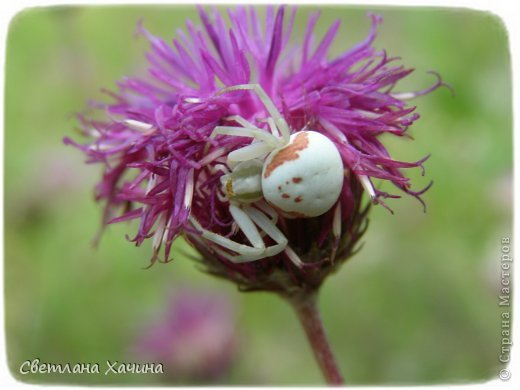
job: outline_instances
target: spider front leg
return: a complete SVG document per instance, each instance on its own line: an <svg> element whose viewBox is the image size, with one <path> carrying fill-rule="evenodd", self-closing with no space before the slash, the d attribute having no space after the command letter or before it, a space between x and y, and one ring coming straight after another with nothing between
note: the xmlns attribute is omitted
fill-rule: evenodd
<svg viewBox="0 0 520 390"><path fill-rule="evenodd" d="M242 85L237 85L226 88L218 92L218 94L222 94L234 91L241 90L249 90L255 93L263 104L273 119L277 129L279 130L282 135L283 142L284 144L288 143L290 136L290 130L288 125L286 121L280 113L276 107L273 102L264 90L259 84L240 84Z"/></svg>
<svg viewBox="0 0 520 390"><path fill-rule="evenodd" d="M239 115L232 115L230 116L224 118L224 119L231 122L234 121L241 125L242 127L247 128L257 128L257 126L256 126L241 116Z"/></svg>
<svg viewBox="0 0 520 390"><path fill-rule="evenodd" d="M271 146L276 147L279 143L278 139L271 134L264 131L264 130L257 128L251 128L228 126L217 126L213 131L210 136L211 139L213 139L218 135L229 135L234 136L251 138L260 140Z"/></svg>
<svg viewBox="0 0 520 390"><path fill-rule="evenodd" d="M237 253L237 255L232 255L218 248L214 248L216 252L235 263L251 262L276 255L283 251L287 245L287 239L268 217L258 210L250 206L245 206L242 208L234 204L230 204L230 211L236 223L252 245L253 246L244 245L212 232L205 229L191 216L190 220L195 229L201 233L202 237L214 243L223 248ZM255 224L259 227L270 237L277 243L267 248Z"/></svg>
<svg viewBox="0 0 520 390"><path fill-rule="evenodd" d="M247 218L255 224L272 239L277 243L267 247L262 251L262 253L256 256L249 256L245 254L236 257L231 261L240 262L248 262L274 256L282 252L287 247L288 241L287 239L271 220L258 210L250 206L244 206L242 211ZM245 235L248 236L248 232L241 227L241 228ZM255 230L259 235L257 227L253 225Z"/></svg>
<svg viewBox="0 0 520 390"><path fill-rule="evenodd" d="M270 248L276 248L280 247L284 249L288 242L287 238L284 235L278 228L273 220L269 218L263 213L259 210L251 206L244 206L244 211L254 222L257 225L271 238L277 243L277 244Z"/></svg>
<svg viewBox="0 0 520 390"><path fill-rule="evenodd" d="M232 165L239 162L259 157L270 152L280 146L280 139L273 134L256 127L217 126L210 135L210 139L214 139L218 135L225 135L252 138L259 141L233 151L228 156L228 161ZM225 119L233 120L242 125L254 126L240 116L232 116ZM207 149L209 146L208 142Z"/></svg>
<svg viewBox="0 0 520 390"><path fill-rule="evenodd" d="M233 166L240 162L251 160L265 155L269 153L275 149L273 147L263 142L256 142L241 148L233 151L229 153L227 159L229 165Z"/></svg>
<svg viewBox="0 0 520 390"><path fill-rule="evenodd" d="M256 248L236 242L216 233L215 233L203 228L197 220L191 216L189 217L190 222L196 230L200 233L203 238L216 244L228 250L241 254L241 256L254 257L258 256L262 253L263 249L259 248ZM238 263L242 261L238 261L232 260L240 256L230 256L229 254L228 258L233 261ZM214 248L219 254L223 252Z"/></svg>

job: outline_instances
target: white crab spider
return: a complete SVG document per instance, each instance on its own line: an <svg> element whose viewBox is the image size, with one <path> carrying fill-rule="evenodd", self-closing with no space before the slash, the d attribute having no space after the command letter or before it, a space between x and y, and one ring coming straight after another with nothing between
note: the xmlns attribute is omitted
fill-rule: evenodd
<svg viewBox="0 0 520 390"><path fill-rule="evenodd" d="M289 258L299 266L301 263L294 251L288 247L288 240L276 225L277 211L288 218L301 217L315 217L323 214L332 208L339 196L343 184L344 170L340 155L334 144L325 136L315 131L303 130L291 134L288 124L259 84L245 84L222 89L219 94L240 90L250 90L256 94L270 115L267 121L270 131L259 128L240 116L232 116L225 119L237 123L241 126L217 126L209 137L223 135L252 138L254 142L228 154L226 163L230 170L223 165L215 167L225 173L221 178L222 191L225 195L223 199L229 201L229 209L237 228L243 232L251 245L244 245L205 229L191 216L190 221L195 229L200 232L203 238L216 244L225 250L216 247L215 251L236 263L253 261L272 256L285 250ZM339 203L334 213L333 233L335 237L339 237L340 221ZM276 243L270 246L265 245L261 231ZM235 252L232 256L228 251Z"/></svg>

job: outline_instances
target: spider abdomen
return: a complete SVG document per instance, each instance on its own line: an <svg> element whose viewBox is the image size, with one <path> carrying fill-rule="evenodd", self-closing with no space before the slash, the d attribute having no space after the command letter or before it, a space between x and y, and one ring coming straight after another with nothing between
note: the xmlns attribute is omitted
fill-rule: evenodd
<svg viewBox="0 0 520 390"><path fill-rule="evenodd" d="M323 214L332 208L340 194L343 183L344 172L341 157L334 143L324 135L314 131L300 131L292 135L287 145L270 153L264 163L262 173L262 192L266 200L289 217L315 217Z"/></svg>

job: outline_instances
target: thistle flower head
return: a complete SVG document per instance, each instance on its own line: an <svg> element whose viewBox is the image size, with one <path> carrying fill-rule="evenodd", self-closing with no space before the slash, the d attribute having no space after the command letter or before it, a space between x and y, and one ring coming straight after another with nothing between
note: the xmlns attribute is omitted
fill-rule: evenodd
<svg viewBox="0 0 520 390"><path fill-rule="evenodd" d="M390 156L380 138L384 134L406 138L407 128L420 117L406 100L429 92L444 84L439 77L434 85L422 91L394 93L396 85L413 71L397 63L397 59L373 46L380 17L370 14L371 26L366 39L335 56L329 50L341 24L336 21L320 40L313 33L319 14L310 15L304 35L290 39L296 10L269 7L262 18L253 7L228 10L229 26L218 11L199 9L201 27L187 20L185 31L179 30L171 44L153 35L139 23L138 31L150 41L148 77L128 77L118 82L116 92L106 92L113 100L109 103L96 103L93 107L105 113L101 120L82 114L79 119L83 133L89 137L89 143L80 144L68 139L88 156L88 161L103 164L103 177L96 189L96 198L105 202L104 224L139 219L139 228L132 240L137 246L150 238L153 242L152 262L169 259L172 241L181 234L202 253L202 261L209 272L232 279L245 289L259 289L285 292L305 286L316 286L352 253L366 226L367 206L363 205L362 194L366 193L373 202L387 207L383 199L404 193L419 199L426 189L414 190L404 172L407 168L422 168L427 157L414 162L397 161ZM282 208L267 199L263 190L267 162L276 149L291 146L280 164L302 157L305 147L295 148L293 138L304 129L321 134L337 151L342 173L337 192L327 210L309 219L304 213ZM397 189L396 193L383 192L374 186L374 181L390 181ZM319 154L305 161L304 166L313 166L321 160ZM298 196L284 193L288 199L298 204ZM305 196L313 185L308 182L301 192Z"/></svg>

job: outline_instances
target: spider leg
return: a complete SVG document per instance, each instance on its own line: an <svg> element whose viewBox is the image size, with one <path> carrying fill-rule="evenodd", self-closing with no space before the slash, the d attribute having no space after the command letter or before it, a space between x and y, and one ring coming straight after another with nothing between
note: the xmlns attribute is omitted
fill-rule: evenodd
<svg viewBox="0 0 520 390"><path fill-rule="evenodd" d="M218 94L222 94L234 91L241 90L249 90L255 93L263 104L271 116L274 120L274 122L282 135L283 143L286 144L289 140L290 135L290 131L289 127L287 123L276 107L273 102L264 90L259 84L242 84L240 85L232 86L219 91Z"/></svg>
<svg viewBox="0 0 520 390"><path fill-rule="evenodd" d="M272 134L277 137L281 137L281 135L278 129L277 128L273 118L272 117L268 117L270 118L267 118L267 122L271 131Z"/></svg>
<svg viewBox="0 0 520 390"><path fill-rule="evenodd" d="M239 162L244 161L251 160L257 158L270 152L273 150L273 147L261 141L262 142L256 142L242 148L235 150L228 154L228 161L229 165L233 165Z"/></svg>
<svg viewBox="0 0 520 390"><path fill-rule="evenodd" d="M277 147L280 141L273 135L261 129L253 127L253 128L240 127L228 126L216 126L209 138L214 138L218 135L229 135L243 137L247 137L257 139L265 142L273 147Z"/></svg>
<svg viewBox="0 0 520 390"><path fill-rule="evenodd" d="M284 235L268 217L257 209L250 206L244 206L244 212L250 217L253 222L257 225L270 237L278 244L283 246L287 245L288 241Z"/></svg>
<svg viewBox="0 0 520 390"><path fill-rule="evenodd" d="M303 267L303 263L299 257L288 244L288 240L270 219L260 211L250 206L246 206L244 211L249 214L252 220L278 244L267 248L268 250L270 249L277 254L283 251L294 264L299 268Z"/></svg>
<svg viewBox="0 0 520 390"><path fill-rule="evenodd" d="M279 131L276 127L276 125L274 119L271 117L266 117L268 118L264 118L258 119L258 121L263 123L267 123L269 127L269 130L271 133L272 134L279 139L282 137Z"/></svg>
<svg viewBox="0 0 520 390"><path fill-rule="evenodd" d="M250 206L246 206L242 209L232 205L231 204L230 209L237 223L240 227L242 231L255 247L261 248L254 243L253 239L259 239L263 249L262 253L256 256L240 255L235 257L235 261L244 262L257 260L273 256L284 250L287 245L288 241L281 231L278 229L268 217L258 210ZM277 243L266 248L265 245L255 224L270 237ZM234 213L239 209L241 214L237 217Z"/></svg>
<svg viewBox="0 0 520 390"><path fill-rule="evenodd" d="M256 248L264 249L265 245L249 213L247 213L239 207L230 203L229 210L235 221L252 245Z"/></svg>
<svg viewBox="0 0 520 390"><path fill-rule="evenodd" d="M190 222L196 230L200 233L203 238L231 251L239 253L244 257L256 259L264 257L263 254L266 248L257 248L246 245L240 244L221 235L212 232L208 230L203 228L196 219L190 216ZM254 261L252 260L247 260L243 261L234 261L237 262L241 262ZM237 258L241 256L236 256L233 258Z"/></svg>
<svg viewBox="0 0 520 390"><path fill-rule="evenodd" d="M241 263L254 261L273 256L283 251L287 246L287 239L283 234L273 223L270 219L258 210L248 206L243 209L235 205L231 204L230 211L237 225L253 246L250 246L238 243L225 237L207 230L202 227L195 218L190 217L190 221L197 231L201 233L202 237L222 247L238 254L234 255L228 253L217 247L213 248L217 253L235 263ZM278 244L266 247L255 224L274 240Z"/></svg>
<svg viewBox="0 0 520 390"><path fill-rule="evenodd" d="M270 217L271 221L276 225L278 220L278 215L276 211L264 200L262 200L255 203L255 206L260 209L263 213Z"/></svg>
<svg viewBox="0 0 520 390"><path fill-rule="evenodd" d="M304 265L303 261L299 258L299 257L289 245L288 244L284 250L284 252L293 263L294 264L299 268L302 268Z"/></svg>
<svg viewBox="0 0 520 390"><path fill-rule="evenodd" d="M266 248L265 252L263 257L270 257L280 253L287 247L288 241L286 237L283 234L269 218L264 214L258 210L250 206L245 206L244 211L257 226L261 228L264 232L276 242L276 244Z"/></svg>
<svg viewBox="0 0 520 390"><path fill-rule="evenodd" d="M256 126L241 116L239 115L233 115L223 118L224 120L229 121L234 121L240 124L242 127L247 128L257 128Z"/></svg>
<svg viewBox="0 0 520 390"><path fill-rule="evenodd" d="M237 115L227 117L223 119L225 119L229 121L234 121L240 124L242 127L247 128L253 128L261 130L263 129L261 129L251 123L241 116ZM274 119L271 117L267 117L269 118L263 119L258 120L262 122L267 122L271 133L273 136L277 138L277 142L280 139L281 135L277 128Z"/></svg>
<svg viewBox="0 0 520 390"><path fill-rule="evenodd" d="M271 133L265 130L257 127L238 114L223 118L228 121L235 121L243 127L227 126L217 126L210 135L210 139L214 139L219 134L254 138L258 140L263 141L275 148L280 146L280 137L272 118L268 118L270 129ZM222 154L220 148L217 153L215 150L216 158ZM204 163L208 159L210 159L210 154L204 158ZM205 152L207 152L209 148L209 142L206 146Z"/></svg>

